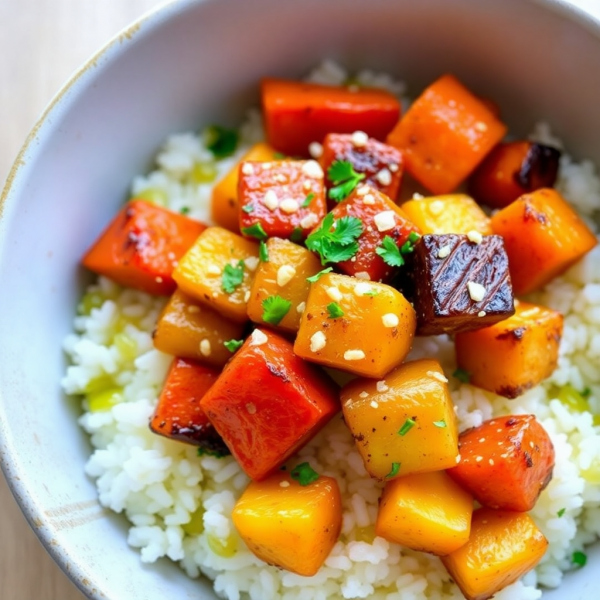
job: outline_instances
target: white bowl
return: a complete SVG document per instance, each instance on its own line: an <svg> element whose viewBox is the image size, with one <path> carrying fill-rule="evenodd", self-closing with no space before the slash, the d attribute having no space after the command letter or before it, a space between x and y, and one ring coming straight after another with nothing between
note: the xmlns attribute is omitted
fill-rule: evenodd
<svg viewBox="0 0 600 600"><path fill-rule="evenodd" d="M540 118L548 120L574 153L600 161L598 102L600 95L600 23L557 1L395 0L253 0L184 0L168 5L131 27L84 67L59 94L30 135L12 171L0 201L0 455L4 471L25 514L48 550L85 594L99 600L162 600L166 598L214 598L209 582L190 580L169 561L143 567L137 552L126 545L126 520L103 510L97 502L94 484L82 471L91 447L76 423L77 404L63 395L58 383L66 366L60 343L70 327L78 298L88 277L78 266L79 258L126 197L131 176L147 169L158 146L169 132L191 128L213 121L239 122L246 105L257 102L257 80L264 75L300 76L324 57L333 57L352 67L369 66L395 73L417 90L442 72L452 71L472 87L498 100L513 132L524 133ZM588 566L569 576L559 591L545 593L547 600L597 598L591 587L600 563L599 547L591 551Z"/></svg>

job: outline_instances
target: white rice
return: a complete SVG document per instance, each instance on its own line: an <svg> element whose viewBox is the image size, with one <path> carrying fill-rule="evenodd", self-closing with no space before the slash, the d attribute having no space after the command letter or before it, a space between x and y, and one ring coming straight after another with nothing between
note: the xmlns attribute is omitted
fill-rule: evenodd
<svg viewBox="0 0 600 600"><path fill-rule="evenodd" d="M179 563L191 578L203 573L213 580L217 594L226 599L286 600L371 598L377 600L461 599L460 593L437 558L405 549L373 535L381 486L369 478L347 428L337 416L290 464L306 460L320 473L337 478L344 497L343 533L320 572L308 579L266 565L249 552L235 531L229 514L249 480L232 458L198 457L195 448L151 434L147 424L172 358L153 349L151 333L163 301L135 291L122 289L102 277L87 291L101 299L101 306L75 319L74 331L63 344L72 362L62 383L68 394L84 394L91 382L110 377L115 387L122 388L120 403L103 412L89 412L86 398L80 424L90 435L95 450L85 469L96 481L101 504L117 512L124 512L132 524L127 541L139 550L142 562L153 562L164 555ZM536 570L495 596L499 600L536 600L542 593L537 586L557 587L572 564L572 554L600 537L600 427L594 427L592 413L574 412L552 397L550 391L569 382L577 389L591 388L590 405L600 415L600 249L596 249L535 297L539 301L566 314L559 366L550 379L511 402L451 378L455 368L453 344L445 337L417 339L411 358L437 357L449 378L461 428L475 426L497 414L535 413L551 436L556 449L555 476L531 513L551 544ZM171 136L157 157L158 169L146 176L136 177L131 188L134 195L149 187L164 190L174 211L189 206L191 216L206 220L212 185L185 183L185 176L196 162L210 158L200 136L187 133ZM557 187L584 216L600 208L600 180L591 162L576 163L567 155L562 156ZM242 130L242 144L235 156L218 163L219 177L226 173L248 146L262 137L260 115L253 110ZM356 75L356 81L389 89L401 98L405 87L387 75L366 71ZM325 62L309 78L326 84L346 82L348 73L335 63ZM537 126L534 138L554 141L547 125Z"/></svg>

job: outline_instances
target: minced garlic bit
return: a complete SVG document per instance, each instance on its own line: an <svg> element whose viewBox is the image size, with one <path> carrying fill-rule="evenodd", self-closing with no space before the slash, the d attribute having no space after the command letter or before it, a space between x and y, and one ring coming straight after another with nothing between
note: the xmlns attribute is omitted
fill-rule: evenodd
<svg viewBox="0 0 600 600"><path fill-rule="evenodd" d="M394 228L396 223L395 219L395 215L394 211L388 210L390 211L383 211L375 215L374 218L375 224L379 232L387 231Z"/></svg>
<svg viewBox="0 0 600 600"><path fill-rule="evenodd" d="M280 183L285 183L287 180L286 176L280 173L275 175L275 180Z"/></svg>
<svg viewBox="0 0 600 600"><path fill-rule="evenodd" d="M369 395L369 393L365 391L362 391L359 395L360 398L367 398Z"/></svg>
<svg viewBox="0 0 600 600"><path fill-rule="evenodd" d="M303 189L307 191L310 191L312 188L312 183L310 182L311 181L305 180L303 184Z"/></svg>
<svg viewBox="0 0 600 600"><path fill-rule="evenodd" d="M432 202L431 203L429 207L431 213L435 215L438 215L442 213L444 209L444 202L440 200L436 200Z"/></svg>
<svg viewBox="0 0 600 600"><path fill-rule="evenodd" d="M352 144L356 147L365 147L368 142L368 136L365 132L361 131L355 131L351 136Z"/></svg>
<svg viewBox="0 0 600 600"><path fill-rule="evenodd" d="M267 336L261 330L256 329L252 332L251 336L250 346L257 346L265 344L268 340Z"/></svg>
<svg viewBox="0 0 600 600"><path fill-rule="evenodd" d="M485 313L487 312L482 310L478 313L478 317L485 317L487 313Z"/></svg>
<svg viewBox="0 0 600 600"><path fill-rule="evenodd" d="M399 323L399 319L397 315L392 313L387 313L382 316L382 320L384 327L389 328L397 327Z"/></svg>
<svg viewBox="0 0 600 600"><path fill-rule="evenodd" d="M296 310L299 314L303 313L306 307L306 302L302 302L297 305Z"/></svg>
<svg viewBox="0 0 600 600"><path fill-rule="evenodd" d="M260 262L258 257L250 256L252 257L247 257L244 261L245 264L247 268L251 271L255 271L259 263Z"/></svg>
<svg viewBox="0 0 600 600"><path fill-rule="evenodd" d="M479 232L475 230L470 230L466 235L468 236L467 237L472 243L476 244L480 244L483 240L483 235Z"/></svg>
<svg viewBox="0 0 600 600"><path fill-rule="evenodd" d="M375 178L380 185L385 186L389 186L392 181L392 176L390 170L386 168L382 168L375 176Z"/></svg>
<svg viewBox="0 0 600 600"><path fill-rule="evenodd" d="M277 285L281 287L286 285L293 279L296 274L296 270L293 266L285 264L280 267L277 272Z"/></svg>
<svg viewBox="0 0 600 600"><path fill-rule="evenodd" d="M488 127L487 126L484 122L479 121L477 122L476 122L474 126L476 130L480 132L484 132L487 131Z"/></svg>
<svg viewBox="0 0 600 600"><path fill-rule="evenodd" d="M278 207L279 203L276 193L272 190L268 190L265 194L262 201L263 203L269 210L274 211Z"/></svg>
<svg viewBox="0 0 600 600"><path fill-rule="evenodd" d="M290 484L289 482L284 480L285 481L281 481L279 485L283 488L286 488L290 486Z"/></svg>
<svg viewBox="0 0 600 600"><path fill-rule="evenodd" d="M399 169L399 165L396 163L391 163L388 165L388 169L393 173L397 172Z"/></svg>
<svg viewBox="0 0 600 600"><path fill-rule="evenodd" d="M172 261L176 259L176 257L175 253L171 251L167 255L168 259Z"/></svg>
<svg viewBox="0 0 600 600"><path fill-rule="evenodd" d="M288 214L292 214L298 211L300 206L298 202L294 199L290 198L286 198L279 204L279 208L284 212Z"/></svg>
<svg viewBox="0 0 600 600"><path fill-rule="evenodd" d="M200 313L200 307L195 305L190 305L187 307L187 311L192 314L195 314Z"/></svg>
<svg viewBox="0 0 600 600"><path fill-rule="evenodd" d="M365 280L370 280L370 276L368 272L364 271L359 271L361 272L356 272L354 275L355 278Z"/></svg>
<svg viewBox="0 0 600 600"><path fill-rule="evenodd" d="M366 355L365 354L362 350L347 350L344 354L344 360L351 361L364 359Z"/></svg>
<svg viewBox="0 0 600 600"><path fill-rule="evenodd" d="M241 170L244 175L250 175L254 174L254 169L252 164L248 162L244 162L242 166Z"/></svg>
<svg viewBox="0 0 600 600"><path fill-rule="evenodd" d="M519 306L520 302L516 297L514 300L514 306L515 308Z"/></svg>
<svg viewBox="0 0 600 600"><path fill-rule="evenodd" d="M379 405L376 401L375 401L374 400L370 402L370 406L373 408L377 409Z"/></svg>
<svg viewBox="0 0 600 600"><path fill-rule="evenodd" d="M221 270L218 266L214 264L210 264L207 268L207 273L211 275L221 275Z"/></svg>
<svg viewBox="0 0 600 600"><path fill-rule="evenodd" d="M244 302L249 302L251 295L250 289L245 292L244 298Z"/></svg>
<svg viewBox="0 0 600 600"><path fill-rule="evenodd" d="M257 411L256 406L252 403L247 403L246 406L246 408L249 414L255 414Z"/></svg>
<svg viewBox="0 0 600 600"><path fill-rule="evenodd" d="M415 200L420 200L424 198L425 197L421 194L416 192L414 194L413 192L412 199Z"/></svg>
<svg viewBox="0 0 600 600"><path fill-rule="evenodd" d="M361 186L357 188L356 193L357 196L362 196L366 195L369 191L370 189L368 185L361 185Z"/></svg>
<svg viewBox="0 0 600 600"><path fill-rule="evenodd" d="M314 160L309 160L304 163L302 167L302 171L306 176L311 177L317 179L322 178L324 175L323 171L319 163Z"/></svg>
<svg viewBox="0 0 600 600"><path fill-rule="evenodd" d="M486 291L485 287L480 284L475 282L469 281L467 284L468 291L470 296L473 301L477 302L481 301L485 297Z"/></svg>
<svg viewBox="0 0 600 600"><path fill-rule="evenodd" d="M319 219L315 213L310 213L306 216L300 220L299 224L301 228L305 229L309 229L313 227L318 223Z"/></svg>
<svg viewBox="0 0 600 600"><path fill-rule="evenodd" d="M483 458L482 456L477 456L475 460L477 461L475 462L480 462L484 459Z"/></svg>
<svg viewBox="0 0 600 600"><path fill-rule="evenodd" d="M455 460L457 464L460 463L461 459L461 455L459 455L461 454L457 455Z"/></svg>
<svg viewBox="0 0 600 600"><path fill-rule="evenodd" d="M311 335L310 342L310 348L311 352L317 352L321 350L325 347L326 343L326 338L323 332L319 331Z"/></svg>
<svg viewBox="0 0 600 600"><path fill-rule="evenodd" d="M385 381L386 380L381 380L376 383L376 388L378 392L383 393L388 391L389 387Z"/></svg>
<svg viewBox="0 0 600 600"><path fill-rule="evenodd" d="M272 166L273 165L269 162L265 162L261 163L262 170L270 170Z"/></svg>
<svg viewBox="0 0 600 600"><path fill-rule="evenodd" d="M211 352L211 344L209 340L207 339L203 339L200 343L200 351L202 355L206 357L210 356Z"/></svg>
<svg viewBox="0 0 600 600"><path fill-rule="evenodd" d="M494 460L490 458L489 460L489 464L492 466L494 466Z"/></svg>
<svg viewBox="0 0 600 600"><path fill-rule="evenodd" d="M443 383L447 383L448 379L442 374L436 371L427 371L427 373L426 374L439 381Z"/></svg>
<svg viewBox="0 0 600 600"><path fill-rule="evenodd" d="M157 283L161 283L163 282L163 278L159 276L158 275L155 279L155 280Z"/></svg>
<svg viewBox="0 0 600 600"><path fill-rule="evenodd" d="M449 245L445 245L438 250L437 257L441 259L445 258L449 256L451 252L451 249Z"/></svg>
<svg viewBox="0 0 600 600"><path fill-rule="evenodd" d="M359 296L363 296L366 294L371 293L373 289L371 285L367 283L363 282L359 282L354 285L354 291L355 295Z"/></svg>
<svg viewBox="0 0 600 600"><path fill-rule="evenodd" d="M310 156L315 159L317 159L321 157L323 153L323 145L318 142L315 141L310 143L308 148Z"/></svg>
<svg viewBox="0 0 600 600"><path fill-rule="evenodd" d="M374 194L366 194L363 199L363 203L366 205L374 205L375 203L375 199L373 195Z"/></svg>
<svg viewBox="0 0 600 600"><path fill-rule="evenodd" d="M343 299L343 295L337 287L333 286L326 288L326 292L329 297L330 298L335 302L339 302Z"/></svg>

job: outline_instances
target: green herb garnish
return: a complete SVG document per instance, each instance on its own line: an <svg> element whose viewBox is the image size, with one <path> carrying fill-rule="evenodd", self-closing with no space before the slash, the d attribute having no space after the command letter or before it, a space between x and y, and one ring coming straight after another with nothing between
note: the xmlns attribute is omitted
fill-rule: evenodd
<svg viewBox="0 0 600 600"><path fill-rule="evenodd" d="M439 421L435 421L434 420L433 425L439 428L443 428L447 427L446 421L445 420L441 420Z"/></svg>
<svg viewBox="0 0 600 600"><path fill-rule="evenodd" d="M326 306L329 314L329 318L337 318L341 317L345 314L344 313L340 306L335 302L333 302Z"/></svg>
<svg viewBox="0 0 600 600"><path fill-rule="evenodd" d="M216 458L222 458L229 455L227 452L221 452L217 450L210 450L202 447L198 447L197 452L198 457L205 456L210 456Z"/></svg>
<svg viewBox="0 0 600 600"><path fill-rule="evenodd" d="M295 243L300 243L303 241L304 237L304 232L302 228L296 227L292 232L290 235L290 241L294 242Z"/></svg>
<svg viewBox="0 0 600 600"><path fill-rule="evenodd" d="M296 466L290 473L290 477L294 480L298 481L301 486L306 486L315 481L319 478L319 474L313 469L307 461Z"/></svg>
<svg viewBox="0 0 600 600"><path fill-rule="evenodd" d="M454 377L463 383L470 383L470 380L471 376L469 372L465 370L459 368L454 371L453 376Z"/></svg>
<svg viewBox="0 0 600 600"><path fill-rule="evenodd" d="M272 157L278 160L281 160L286 158L286 156L284 153L278 152L274 152Z"/></svg>
<svg viewBox="0 0 600 600"><path fill-rule="evenodd" d="M290 310L291 306L291 302L277 295L266 297L266 299L262 302L263 313L262 318L264 322L277 326Z"/></svg>
<svg viewBox="0 0 600 600"><path fill-rule="evenodd" d="M350 195L360 181L365 179L365 174L357 173L354 169L353 165L348 161L334 161L327 171L328 178L335 186L330 188L328 193L328 197L336 202L340 202Z"/></svg>
<svg viewBox="0 0 600 600"><path fill-rule="evenodd" d="M315 196L315 194L311 192L311 193L308 194L302 204L301 207L304 208L308 207L314 198Z"/></svg>
<svg viewBox="0 0 600 600"><path fill-rule="evenodd" d="M406 435L412 428L416 423L413 419L408 418L404 423L398 432L399 435L402 436Z"/></svg>
<svg viewBox="0 0 600 600"><path fill-rule="evenodd" d="M367 296L372 297L376 296L380 293L379 292L378 290L370 289L372 290L363 293L363 296Z"/></svg>
<svg viewBox="0 0 600 600"><path fill-rule="evenodd" d="M244 269L245 263L241 259L235 267L228 263L223 270L221 287L225 293L230 294L232 293L242 284L244 276Z"/></svg>
<svg viewBox="0 0 600 600"><path fill-rule="evenodd" d="M563 516L565 514L566 510L566 508L561 508L557 513L557 515L559 518Z"/></svg>
<svg viewBox="0 0 600 600"><path fill-rule="evenodd" d="M259 244L259 257L262 262L269 262L269 258L268 249L266 244L262 239Z"/></svg>
<svg viewBox="0 0 600 600"><path fill-rule="evenodd" d="M580 394L583 398L587 398L591 395L592 391L590 387L585 387Z"/></svg>
<svg viewBox="0 0 600 600"><path fill-rule="evenodd" d="M399 463L393 462L392 464L391 471L384 477L387 478L395 477L399 472L401 464Z"/></svg>
<svg viewBox="0 0 600 600"><path fill-rule="evenodd" d="M393 238L389 236L385 236L382 242L382 245L376 248L376 252L384 261L387 264L394 267L399 267L403 266L405 262L400 250Z"/></svg>
<svg viewBox="0 0 600 600"><path fill-rule="evenodd" d="M206 145L216 159L220 159L230 156L235 152L239 139L239 135L236 129L230 129L217 125L212 125L207 128L204 135Z"/></svg>
<svg viewBox="0 0 600 600"><path fill-rule="evenodd" d="M268 237L261 223L256 223L248 227L247 227L241 229L242 234L262 240L266 239Z"/></svg>
<svg viewBox="0 0 600 600"><path fill-rule="evenodd" d="M252 213L254 210L254 206L252 205L244 205L242 208L243 211L248 214Z"/></svg>
<svg viewBox="0 0 600 600"><path fill-rule="evenodd" d="M310 250L319 254L323 265L329 262L340 262L348 260L354 256L358 250L359 246L357 240L363 232L363 225L360 219L347 216L334 221L333 213L328 213L317 230L310 234L306 240L306 247Z"/></svg>
<svg viewBox="0 0 600 600"><path fill-rule="evenodd" d="M324 275L332 271L333 269L331 266L320 271L314 275L306 278L307 281L311 283L315 283L317 281Z"/></svg>
<svg viewBox="0 0 600 600"><path fill-rule="evenodd" d="M238 350L243 344L245 340L240 340L230 339L232 340L225 341L223 345L227 348L226 349L233 353L234 352Z"/></svg>
<svg viewBox="0 0 600 600"><path fill-rule="evenodd" d="M573 553L572 558L572 563L580 568L584 567L586 565L588 556L584 553L579 551L577 551Z"/></svg>
<svg viewBox="0 0 600 600"><path fill-rule="evenodd" d="M186 206L183 206L180 210L179 212L184 215L185 215L189 214L191 210L190 207Z"/></svg>
<svg viewBox="0 0 600 600"><path fill-rule="evenodd" d="M411 232L408 237L407 241L401 246L400 250L401 254L405 255L413 252L416 242L421 238L420 234L415 232Z"/></svg>

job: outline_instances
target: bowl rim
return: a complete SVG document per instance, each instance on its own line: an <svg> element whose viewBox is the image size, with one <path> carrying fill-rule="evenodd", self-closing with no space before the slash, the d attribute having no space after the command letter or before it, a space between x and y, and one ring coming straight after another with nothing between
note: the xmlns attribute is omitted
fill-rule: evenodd
<svg viewBox="0 0 600 600"><path fill-rule="evenodd" d="M96 75L111 65L134 42L149 35L163 24L195 6L211 3L218 0L166 0L146 12L119 31L76 69L48 103L34 123L11 166L0 194L0 231L8 216L7 207L16 205L19 185L27 176L25 157L36 156L35 141L46 134L53 116L69 101L75 101L94 80ZM78 560L72 560L62 547L51 542L56 538L58 530L47 517L42 507L22 500L27 497L28 487L24 484L7 440L7 424L0 419L0 466L9 488L29 525L46 550L68 578L90 600L106 600L106 596L94 585ZM600 38L600 9L597 14L589 11L576 0L526 0L531 4L555 13L590 32L594 36ZM0 406L2 403L2 389L0 385ZM0 237L0 252L2 249L2 241Z"/></svg>

